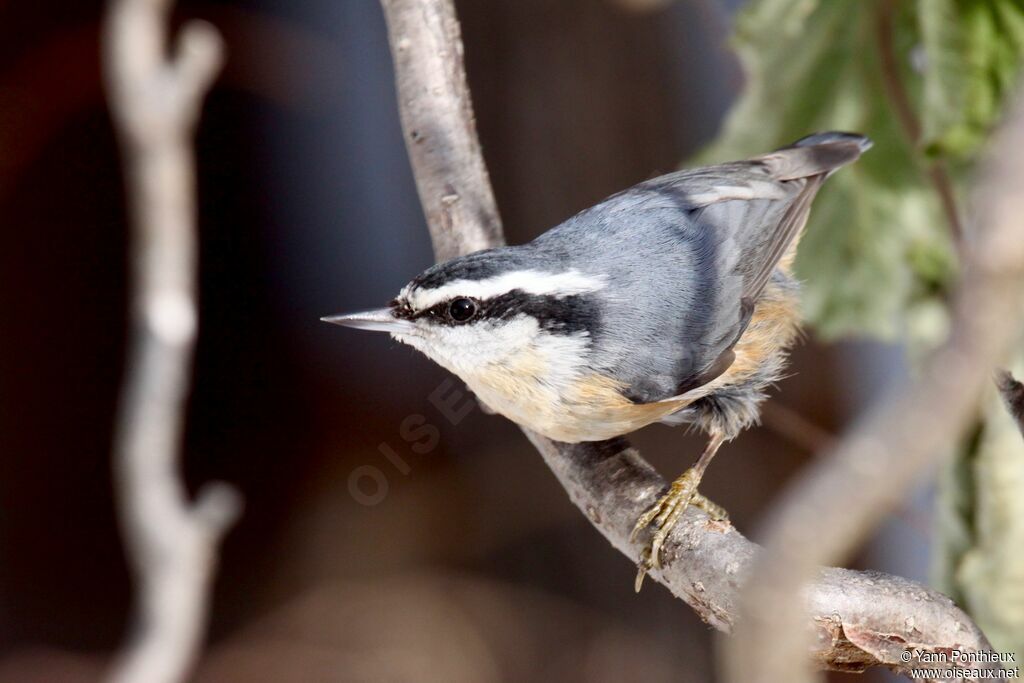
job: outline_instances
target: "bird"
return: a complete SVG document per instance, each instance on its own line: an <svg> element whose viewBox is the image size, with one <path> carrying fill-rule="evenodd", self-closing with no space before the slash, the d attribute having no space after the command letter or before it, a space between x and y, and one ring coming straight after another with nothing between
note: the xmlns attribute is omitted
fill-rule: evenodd
<svg viewBox="0 0 1024 683"><path fill-rule="evenodd" d="M485 249L436 264L411 280L385 308L322 318L326 322L364 330L382 331L416 349L463 380L486 408L554 441L572 443L611 440L656 422L694 427L707 435L707 444L697 459L635 523L631 541L653 527L638 567L637 591L647 570L660 566L662 546L685 510L692 504L716 519L726 520L727 512L697 491L705 470L722 445L758 421L761 403L783 374L789 350L800 332L799 288L791 266L815 196L829 175L858 159L873 143L861 134L834 131L812 134L780 149L744 160L681 170L642 182L589 207L526 244Z"/></svg>

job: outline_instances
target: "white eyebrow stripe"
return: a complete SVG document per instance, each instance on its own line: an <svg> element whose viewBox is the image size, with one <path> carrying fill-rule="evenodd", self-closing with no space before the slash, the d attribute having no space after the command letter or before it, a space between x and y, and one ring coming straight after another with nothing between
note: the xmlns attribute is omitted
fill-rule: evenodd
<svg viewBox="0 0 1024 683"><path fill-rule="evenodd" d="M404 291L399 295L405 297L414 310L424 310L436 304L456 296L462 296L485 300L517 289L530 294L563 297L597 291L605 287L606 283L605 278L586 275L576 270L554 273L535 270L520 270L506 273L482 280L456 280L434 289Z"/></svg>

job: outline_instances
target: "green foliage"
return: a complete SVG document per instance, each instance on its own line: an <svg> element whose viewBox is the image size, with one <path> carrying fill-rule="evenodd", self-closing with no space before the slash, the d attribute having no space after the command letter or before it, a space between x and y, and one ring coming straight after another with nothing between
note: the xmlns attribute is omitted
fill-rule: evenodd
<svg viewBox="0 0 1024 683"><path fill-rule="evenodd" d="M927 165L939 159L948 164L958 193L1017 78L1024 47L1024 0L919 0L915 3L884 0L752 0L737 17L734 42L747 78L744 91L732 110L718 139L700 155L699 163L745 156L786 144L813 131L834 129L864 132L876 143L861 161L831 178L816 202L797 260L797 274L806 282L804 300L806 318L826 337L851 333L890 337L898 333L925 345L942 334L945 325L943 295L956 267L950 229L927 173ZM904 92L914 120L910 129L895 104L894 89Z"/></svg>
<svg viewBox="0 0 1024 683"><path fill-rule="evenodd" d="M1020 0L917 0L921 40L928 66L924 80L921 112L924 148L930 154L969 159L983 143L990 128L997 119L1003 102L1015 83L1021 55L1024 50L1024 3Z"/></svg>

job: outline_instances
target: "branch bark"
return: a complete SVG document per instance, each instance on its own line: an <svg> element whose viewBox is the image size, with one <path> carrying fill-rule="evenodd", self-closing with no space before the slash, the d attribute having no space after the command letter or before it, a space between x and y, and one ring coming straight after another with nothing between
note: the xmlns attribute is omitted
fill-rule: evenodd
<svg viewBox="0 0 1024 683"><path fill-rule="evenodd" d="M401 121L420 199L428 222L435 255L438 260L447 260L459 255L504 244L502 226L477 135L471 100L463 66L463 46L454 7L450 2L424 2L420 0L384 0L383 5L394 63ZM421 116L423 110L429 110L429 116Z"/></svg>
<svg viewBox="0 0 1024 683"><path fill-rule="evenodd" d="M475 135L472 111L462 64L462 48L451 0L380 0L388 22L398 88L398 102L410 156L438 260L502 243L491 189ZM918 584L885 574L821 568L798 608L816 636L812 649L813 659L824 668L858 671L872 665L906 668L898 657L905 646L929 651L990 649L983 633L946 597ZM574 502L613 546L637 563L643 546L628 541L634 522L655 500L667 484L626 440L572 445L560 444L526 432ZM718 630L730 632L737 621L739 589L761 551L727 523L715 522L693 507L686 512L663 550L663 568L649 573ZM457 204L488 207L486 211L451 213L437 210L437 188L458 187ZM430 131L430 155L420 151L423 131ZM450 120L455 111L461 120Z"/></svg>
<svg viewBox="0 0 1024 683"><path fill-rule="evenodd" d="M104 41L104 71L110 104L122 151L132 231L129 357L117 420L114 450L115 489L129 563L137 586L135 627L108 676L118 683L170 683L184 679L195 659L204 633L209 586L214 573L217 544L240 510L240 497L224 484L206 485L193 506L176 471L197 322L196 291L195 169L191 139L204 97L222 63L222 42L213 27L196 21L183 27L174 57L166 57L169 0L113 0L106 19Z"/></svg>
<svg viewBox="0 0 1024 683"><path fill-rule="evenodd" d="M1015 340L1024 299L1024 160L1007 152L1024 146L1024 99L1020 99L993 145L993 152L982 173L976 200L977 221L970 240L964 243L963 276L954 297L950 337L926 359L915 382L876 404L871 414L829 454L820 460L794 484L766 523L763 539L770 552L760 560L744 601L744 619L735 639L725 644L722 662L730 681L809 681L814 679L799 656L806 641L800 625L805 616L794 597L814 576L818 564L842 561L899 502L927 467L946 454L968 425L994 368L1003 361Z"/></svg>

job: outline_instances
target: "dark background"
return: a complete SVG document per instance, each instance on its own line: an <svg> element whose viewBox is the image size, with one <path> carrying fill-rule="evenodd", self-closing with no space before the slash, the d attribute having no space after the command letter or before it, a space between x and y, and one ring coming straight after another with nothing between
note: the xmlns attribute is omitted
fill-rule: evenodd
<svg viewBox="0 0 1024 683"><path fill-rule="evenodd" d="M634 568L590 527L519 432L505 420L475 411L455 428L428 400L447 374L389 339L323 326L320 315L382 304L431 261L429 242L402 145L382 16L375 0L180 2L179 18L198 16L216 23L227 39L228 65L207 102L198 137L201 262L201 327L184 449L185 474L192 485L219 478L239 486L246 500L245 516L227 538L215 591L210 645L197 673L200 681L706 681L712 678L711 633L686 606L652 583L634 596ZM0 3L0 488L0 681L94 681L125 632L131 597L110 492L111 429L122 369L126 324L125 220L121 170L99 75L99 2ZM510 243L522 242L613 192L673 168L712 138L743 78L725 42L735 2L679 1L653 11L635 11L626 0L463 0L458 4L479 128ZM825 348L810 338L795 351L792 377L782 383L765 423L724 448L702 487L746 534L820 435L792 424L794 416L837 431L885 377L900 370L899 355L865 344ZM928 530L909 511L891 523L864 561L914 576L923 572ZM645 453L670 477L686 468L702 447L698 437L654 426L635 437ZM402 422L412 414L441 430L437 447L421 453L403 439ZM371 469L387 483L371 507L351 493L352 473ZM383 443L403 459L405 474L382 453Z"/></svg>

